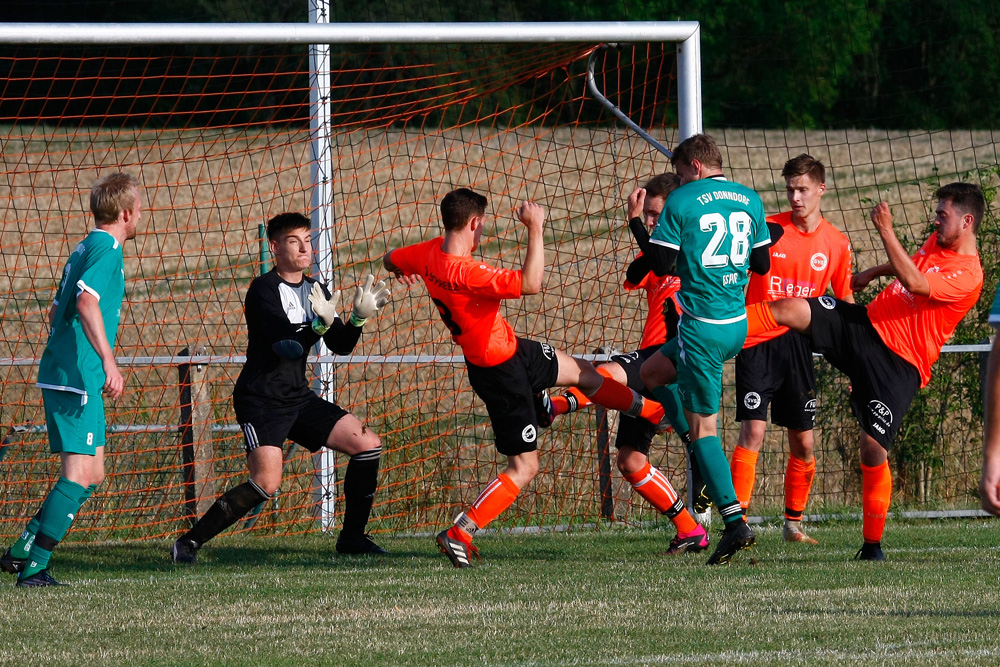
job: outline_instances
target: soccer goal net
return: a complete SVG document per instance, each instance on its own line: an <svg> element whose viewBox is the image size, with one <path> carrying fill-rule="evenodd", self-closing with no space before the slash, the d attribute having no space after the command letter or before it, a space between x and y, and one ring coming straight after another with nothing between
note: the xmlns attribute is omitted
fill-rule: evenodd
<svg viewBox="0 0 1000 667"><path fill-rule="evenodd" d="M488 24L443 25L450 36L433 42L425 25L406 38L397 28L373 37L373 26L341 26L345 39L306 34L319 26L289 26L290 39L274 26L243 26L243 37L233 37L234 26L126 26L102 42L97 27L8 25L0 33L0 136L4 219L0 242L3 333L0 366L0 536L17 535L59 473L48 446L40 394L33 384L47 336L47 314L65 259L91 226L87 198L93 180L115 169L137 174L143 183L146 209L138 237L125 248L127 292L116 354L127 371L127 394L108 408L107 480L73 525L77 537L143 539L176 535L222 491L246 477L242 441L229 400L246 345L241 303L249 282L269 266L261 225L285 210L308 212L317 220L318 276L346 294L379 265L385 249L439 234L437 206L445 192L464 185L489 195L492 218L480 256L499 265L519 267L524 235L512 212L525 199L547 208L545 287L540 295L509 303L503 311L518 332L576 354L636 349L646 315L644 300L621 289L623 271L636 253L624 222L624 196L669 165L665 157L596 101L585 85L588 58L595 54L595 84L621 111L668 147L699 128L700 96L684 91L699 71L692 44L679 47L667 24L639 24L630 38L619 24L586 24L582 27ZM315 369L317 388L366 421L382 437L384 454L372 531L433 532L446 525L501 466L484 408L468 387L464 365L423 288L394 285L392 299L348 358L321 358ZM790 156L810 152L829 167L825 216L851 236L859 270L885 260L865 218L873 200L888 198L912 247L926 236L934 183L973 177L995 192L997 147L989 132L710 130L722 148L727 175L760 191L769 211L786 210L780 168ZM978 467L978 344L986 337L988 299L958 332L956 352L942 356L930 390L921 394L893 453L897 496L938 506L971 506ZM614 418L607 433L594 413L581 412L560 420L540 437L541 474L496 525L502 528L593 525L609 519L636 523L656 518L612 469ZM291 448L279 494L239 528L272 535L337 526L340 459ZM820 363L822 389L817 436L818 471L810 508L857 503L860 491L855 428L844 382ZM773 428L762 455L754 505L780 512L786 444ZM686 457L675 435L656 439L651 460L682 489ZM735 438L731 368L720 414L724 440L730 448ZM984 258L997 255L994 219L986 227ZM997 283L989 261L986 293Z"/></svg>
<svg viewBox="0 0 1000 667"><path fill-rule="evenodd" d="M0 65L5 74L0 102L4 221L2 236L3 341L0 422L5 426L0 473L0 535L15 535L59 472L49 452L39 391L32 385L47 336L47 314L65 259L92 224L87 204L90 185L102 174L119 169L141 177L146 207L139 234L125 249L127 292L116 354L127 370L127 394L108 408L107 480L73 527L87 537L157 538L178 532L219 493L246 476L241 436L229 400L247 342L241 304L248 283L268 267L261 224L281 211L325 212L318 232L329 240L316 271L334 288L349 290L369 272L378 273L385 248L428 238L440 233L437 205L447 191L463 185L489 195L491 219L481 256L504 266L518 266L524 235L512 212L521 200L536 200L548 209L546 287L541 295L510 304L504 312L519 332L581 355L627 345L639 339L645 310L619 288L623 269L634 253L623 221L622 196L639 182L669 168L665 158L640 137L609 121L610 114L585 91L586 60L608 36L585 29L577 36L488 43L467 34L476 27L445 26L460 37L449 43L422 43L415 37L322 47L330 78L316 68L317 50L303 43L275 43L275 31L259 30L241 43L213 43L223 32L202 39L196 26L166 26L146 44L133 33L128 44L38 43L37 35L3 47ZM353 355L317 366L317 388L366 421L383 439L384 455L372 530L416 532L442 526L497 469L486 412L468 387L464 365L422 288L396 285L389 305L366 329ZM561 421L543 436L542 474L505 520L510 525L582 524L613 513L632 519L628 493L617 499L592 412ZM595 80L605 95L667 145L677 140L676 46L663 37L652 40L639 33L639 41L600 53ZM318 460L296 447L288 452L281 492L254 517L254 530L286 533L316 530L317 510L336 508L336 469L347 460ZM665 468L683 476L683 452L676 442L660 450ZM185 36L186 44L164 44L171 29ZM333 466L333 475L318 479L317 470Z"/></svg>

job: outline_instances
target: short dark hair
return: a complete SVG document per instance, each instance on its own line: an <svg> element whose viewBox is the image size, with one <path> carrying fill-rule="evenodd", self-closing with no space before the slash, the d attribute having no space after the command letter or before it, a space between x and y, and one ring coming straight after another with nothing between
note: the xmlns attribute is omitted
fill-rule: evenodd
<svg viewBox="0 0 1000 667"><path fill-rule="evenodd" d="M713 138L706 134L696 134L681 142L674 151L670 162L675 168L680 161L687 165L692 165L695 159L707 167L721 169L723 165L721 152Z"/></svg>
<svg viewBox="0 0 1000 667"><path fill-rule="evenodd" d="M484 214L488 201L486 197L467 188L459 188L448 193L441 201L440 208L443 225L446 231L455 231L463 229L473 217Z"/></svg>
<svg viewBox="0 0 1000 667"><path fill-rule="evenodd" d="M815 182L825 184L825 168L823 163L810 155L804 153L790 159L785 163L781 173L783 178L788 179L800 176L808 176Z"/></svg>
<svg viewBox="0 0 1000 667"><path fill-rule="evenodd" d="M953 182L940 187L935 193L935 197L939 200L947 200L951 202L952 206L958 209L964 214L971 214L973 218L973 232L977 233L981 221L985 213L986 203L981 187L973 183Z"/></svg>
<svg viewBox="0 0 1000 667"><path fill-rule="evenodd" d="M269 240L276 240L293 230L302 229L311 229L311 222L310 218L299 212L286 212L272 217L267 223L267 235Z"/></svg>
<svg viewBox="0 0 1000 667"><path fill-rule="evenodd" d="M674 190L680 186L680 177L675 173L664 173L653 177L643 187L646 191L647 198L654 197L663 197L664 199Z"/></svg>
<svg viewBox="0 0 1000 667"><path fill-rule="evenodd" d="M107 224L114 223L123 211L134 209L137 202L135 193L140 185L138 179L132 175L121 172L115 172L101 178L93 184L90 194L90 209L97 224Z"/></svg>

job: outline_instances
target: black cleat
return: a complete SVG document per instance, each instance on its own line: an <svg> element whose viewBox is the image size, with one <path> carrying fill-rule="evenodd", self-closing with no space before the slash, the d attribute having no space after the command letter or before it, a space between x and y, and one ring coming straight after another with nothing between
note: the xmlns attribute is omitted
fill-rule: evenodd
<svg viewBox="0 0 1000 667"><path fill-rule="evenodd" d="M171 550L171 558L174 563L183 564L194 564L198 563L197 554L199 546L195 541L188 538L179 538L174 544Z"/></svg>
<svg viewBox="0 0 1000 667"><path fill-rule="evenodd" d="M441 552L448 556L455 568L465 568L472 567L471 557L474 555L479 560L478 549L470 543L460 540L452 538L448 535L448 529L439 533L436 537L436 542L440 548Z"/></svg>
<svg viewBox="0 0 1000 667"><path fill-rule="evenodd" d="M544 390L534 395L534 406L537 424L542 429L549 427L555 419L554 408L547 390Z"/></svg>
<svg viewBox="0 0 1000 667"><path fill-rule="evenodd" d="M346 536L341 532L336 543L336 550L339 554L346 555L387 555L389 552L375 543L368 534L364 534L356 536Z"/></svg>
<svg viewBox="0 0 1000 667"><path fill-rule="evenodd" d="M708 565L729 564L733 556L740 550L750 548L755 542L755 536L749 525L744 521L740 520L726 526L723 531L716 549L707 562Z"/></svg>
<svg viewBox="0 0 1000 667"><path fill-rule="evenodd" d="M886 559L881 547L880 542L871 543L869 542L865 542L855 555L855 560L868 561L885 561Z"/></svg>
<svg viewBox="0 0 1000 667"><path fill-rule="evenodd" d="M0 559L0 570L12 574L20 573L24 568L27 558L17 558L12 555L11 550L8 548Z"/></svg>
<svg viewBox="0 0 1000 667"><path fill-rule="evenodd" d="M44 569L24 579L19 578L15 585L17 587L37 587L60 586L66 586L68 585L57 581L50 575L47 569Z"/></svg>

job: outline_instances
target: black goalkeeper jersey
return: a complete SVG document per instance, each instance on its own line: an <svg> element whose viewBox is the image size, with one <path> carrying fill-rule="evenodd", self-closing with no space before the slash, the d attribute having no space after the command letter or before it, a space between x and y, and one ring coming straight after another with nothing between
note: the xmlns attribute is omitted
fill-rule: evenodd
<svg viewBox="0 0 1000 667"><path fill-rule="evenodd" d="M299 284L288 283L274 270L253 280L246 294L244 312L248 333L247 360L236 382L233 394L236 400L258 402L264 405L278 407L295 405L313 393L306 379L306 361L311 348L321 337L311 329L311 323L315 316L308 298L314 279L306 276ZM335 354L350 354L359 339L361 328L344 322L338 317L323 338L328 348ZM294 341L301 345L302 353L295 359L284 358L274 351L274 345L283 340ZM330 294L324 285L323 291L327 299Z"/></svg>

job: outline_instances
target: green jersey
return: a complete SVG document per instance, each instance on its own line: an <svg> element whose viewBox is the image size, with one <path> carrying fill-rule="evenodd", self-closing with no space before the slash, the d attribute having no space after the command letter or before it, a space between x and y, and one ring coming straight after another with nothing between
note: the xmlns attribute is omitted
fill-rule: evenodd
<svg viewBox="0 0 1000 667"><path fill-rule="evenodd" d="M106 380L101 360L84 333L77 308L77 297L86 291L98 298L107 341L113 349L119 324L125 285L122 246L109 232L98 229L93 231L77 245L64 267L63 276L54 302L55 310L49 339L40 362L37 385L42 388L99 396Z"/></svg>
<svg viewBox="0 0 1000 667"><path fill-rule="evenodd" d="M681 288L676 296L684 315L713 324L728 324L745 318L744 287L748 280L749 257L752 249L770 243L763 205L758 195L751 189L718 176L691 181L670 193L649 241L678 251L676 273L681 280Z"/></svg>
<svg viewBox="0 0 1000 667"><path fill-rule="evenodd" d="M999 284L989 313L988 320L991 325L1000 328L1000 286Z"/></svg>

